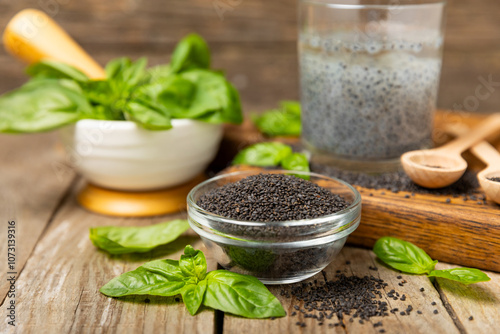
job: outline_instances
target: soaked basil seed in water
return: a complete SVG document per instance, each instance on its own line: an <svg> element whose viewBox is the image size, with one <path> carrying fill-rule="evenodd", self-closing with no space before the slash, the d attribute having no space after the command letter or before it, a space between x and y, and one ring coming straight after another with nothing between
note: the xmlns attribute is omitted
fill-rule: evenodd
<svg viewBox="0 0 500 334"><path fill-rule="evenodd" d="M398 158L404 152L422 148L430 145L433 115L435 107L441 64L440 54L442 39L438 36L413 36L412 40L391 43L373 38L363 41L357 39L355 33L351 36L347 33L316 36L302 32L299 43L300 59L303 138L309 146L343 159L364 160L385 160Z"/></svg>

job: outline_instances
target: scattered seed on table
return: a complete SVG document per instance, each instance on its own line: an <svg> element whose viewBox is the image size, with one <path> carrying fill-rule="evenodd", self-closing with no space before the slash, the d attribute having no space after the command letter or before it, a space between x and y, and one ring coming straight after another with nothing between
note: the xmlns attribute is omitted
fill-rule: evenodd
<svg viewBox="0 0 500 334"><path fill-rule="evenodd" d="M436 302L434 300L431 304L431 305L435 306L436 304Z"/></svg>
<svg viewBox="0 0 500 334"><path fill-rule="evenodd" d="M396 279L402 279L402 276L400 275L396 277L398 278Z"/></svg>
<svg viewBox="0 0 500 334"><path fill-rule="evenodd" d="M437 309L433 311L434 314L438 314L438 310Z"/></svg>
<svg viewBox="0 0 500 334"><path fill-rule="evenodd" d="M420 287L420 291L423 292L426 290L422 287L421 289Z"/></svg>
<svg viewBox="0 0 500 334"><path fill-rule="evenodd" d="M346 265L350 265L352 263L350 261L346 261L345 263Z"/></svg>
<svg viewBox="0 0 500 334"><path fill-rule="evenodd" d="M419 310L417 310L417 314L421 314L423 313Z"/></svg>
<svg viewBox="0 0 500 334"><path fill-rule="evenodd" d="M451 199L449 198L447 198L445 202L447 203L451 203Z"/></svg>
<svg viewBox="0 0 500 334"><path fill-rule="evenodd" d="M470 321L474 320L473 316L471 316L467 319Z"/></svg>
<svg viewBox="0 0 500 334"><path fill-rule="evenodd" d="M411 196L415 196L416 193L421 194L431 194L447 196L462 196L464 201L467 201L469 196L472 201L477 201L479 190L479 185L475 171L467 170L459 181L450 186L438 189L429 189L418 186L402 171L382 173L375 175L355 172L343 170L330 166L311 163L311 171L338 178L352 184L366 188L377 190L385 189L390 190L397 189L398 191L411 192ZM384 190L379 195L385 195Z"/></svg>

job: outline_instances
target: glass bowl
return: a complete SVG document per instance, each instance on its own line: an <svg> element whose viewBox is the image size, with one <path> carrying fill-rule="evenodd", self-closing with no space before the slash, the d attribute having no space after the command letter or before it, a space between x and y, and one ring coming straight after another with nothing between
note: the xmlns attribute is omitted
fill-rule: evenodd
<svg viewBox="0 0 500 334"><path fill-rule="evenodd" d="M187 198L189 225L199 235L214 259L227 270L255 276L265 284L280 284L297 282L315 275L333 261L342 248L347 238L359 225L361 216L361 196L352 186L340 180L309 172L268 171L264 173L301 175L309 177L310 181L343 197L350 205L345 209L336 213L317 218L292 221L264 222L241 221L223 217L205 210L197 205L199 198L207 192L230 183L236 182L249 176L262 173L258 171L246 171L220 175L201 183L192 189Z"/></svg>

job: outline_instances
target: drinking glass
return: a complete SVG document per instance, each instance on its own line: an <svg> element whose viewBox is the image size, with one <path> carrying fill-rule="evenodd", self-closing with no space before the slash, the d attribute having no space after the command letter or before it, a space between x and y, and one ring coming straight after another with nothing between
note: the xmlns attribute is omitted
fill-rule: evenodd
<svg viewBox="0 0 500 334"><path fill-rule="evenodd" d="M388 0L299 0L299 55L303 133L302 138L306 148L312 153L313 160L352 170L369 171L383 171L397 168L401 154L407 151L430 147L442 58L445 1Z"/></svg>

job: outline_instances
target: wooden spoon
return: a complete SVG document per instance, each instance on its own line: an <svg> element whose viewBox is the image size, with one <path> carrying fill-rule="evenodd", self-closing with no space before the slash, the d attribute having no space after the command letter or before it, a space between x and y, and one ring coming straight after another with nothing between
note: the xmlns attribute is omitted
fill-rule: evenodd
<svg viewBox="0 0 500 334"><path fill-rule="evenodd" d="M500 153L490 143L483 141L471 147L470 151L488 166L476 175L480 184L487 197L498 204L500 204L500 182L490 180L490 178L496 177L500 178ZM467 129L463 127L453 127L446 127L445 131L458 136L467 133Z"/></svg>
<svg viewBox="0 0 500 334"><path fill-rule="evenodd" d="M418 185L428 188L439 188L447 186L457 181L463 174L467 167L466 161L461 157L461 153L470 147L478 143L487 137L493 134L500 129L500 114L495 114L490 116L478 126L466 135L458 138L449 143L438 148L426 150L419 150L408 152L402 155L401 160L403 168L408 176Z"/></svg>

